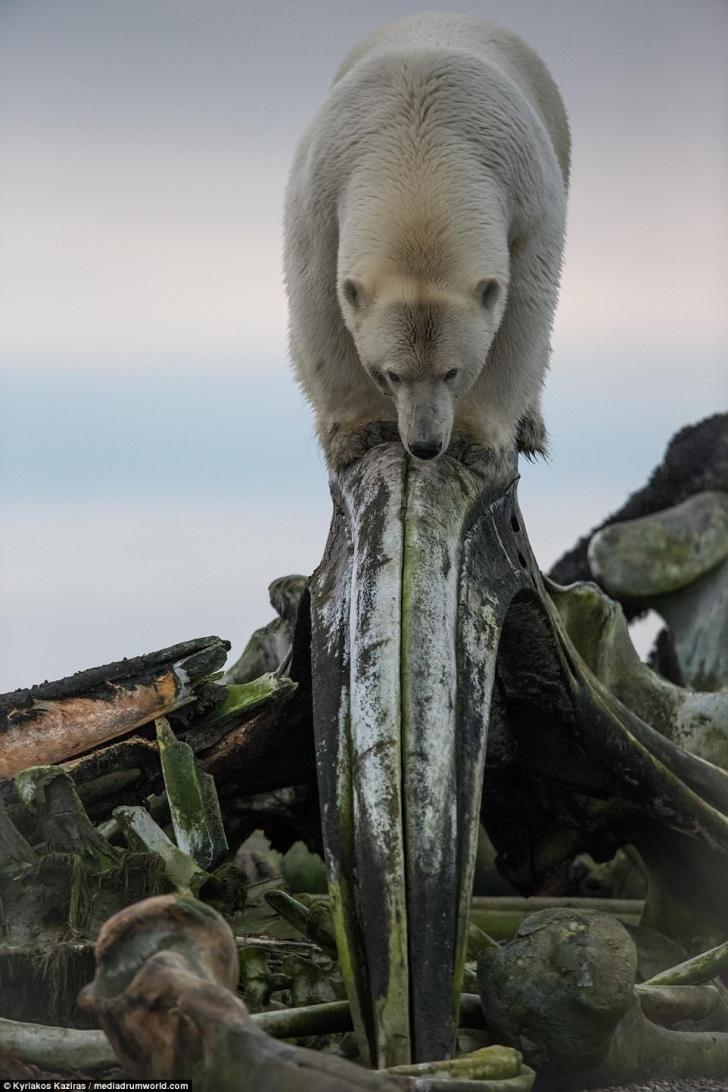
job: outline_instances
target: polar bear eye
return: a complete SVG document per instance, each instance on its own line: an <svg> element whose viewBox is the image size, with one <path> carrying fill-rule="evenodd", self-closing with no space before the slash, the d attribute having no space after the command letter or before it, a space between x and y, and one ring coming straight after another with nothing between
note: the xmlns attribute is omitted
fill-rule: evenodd
<svg viewBox="0 0 728 1092"><path fill-rule="evenodd" d="M398 385L402 383L402 379L397 373L392 371L388 371L387 375L391 383L395 385Z"/></svg>
<svg viewBox="0 0 728 1092"><path fill-rule="evenodd" d="M458 374L458 368L453 368L446 373L444 377L445 382L450 382L456 378Z"/></svg>
<svg viewBox="0 0 728 1092"><path fill-rule="evenodd" d="M344 297L351 307L355 309L359 306L362 296L360 286L351 277L344 280L342 288Z"/></svg>
<svg viewBox="0 0 728 1092"><path fill-rule="evenodd" d="M494 305L499 295L500 287L497 280L491 278L480 281L476 290L480 303L484 308L489 309Z"/></svg>

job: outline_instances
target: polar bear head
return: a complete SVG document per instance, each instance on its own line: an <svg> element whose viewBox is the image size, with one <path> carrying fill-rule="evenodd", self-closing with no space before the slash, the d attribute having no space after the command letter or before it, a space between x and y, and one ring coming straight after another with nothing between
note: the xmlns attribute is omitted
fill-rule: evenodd
<svg viewBox="0 0 728 1092"><path fill-rule="evenodd" d="M490 347L504 313L508 279L502 275L463 278L461 283L428 282L391 274L376 276L341 276L338 286L338 297L344 321L353 338L361 365L378 390L396 405L399 434L407 452L419 459L433 459L445 451L450 441L457 406L472 387L485 366Z"/></svg>

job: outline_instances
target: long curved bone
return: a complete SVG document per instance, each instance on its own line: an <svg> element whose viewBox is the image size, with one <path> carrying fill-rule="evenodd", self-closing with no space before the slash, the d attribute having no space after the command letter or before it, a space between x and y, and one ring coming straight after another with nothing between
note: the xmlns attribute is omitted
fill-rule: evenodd
<svg viewBox="0 0 728 1092"><path fill-rule="evenodd" d="M323 826L335 929L355 1024L379 1067L447 1056L452 1049L473 872L490 697L499 629L512 598L520 591L532 591L538 578L511 485L516 475L515 457L498 470L486 458L470 466L447 455L433 464L411 463L398 443L375 448L332 483L334 517L324 560L311 582L314 719Z"/></svg>
<svg viewBox="0 0 728 1092"><path fill-rule="evenodd" d="M529 651L539 650L532 669L560 727L551 741L551 778L558 782L562 758L578 756L564 782L584 795L613 795L642 810L656 825L682 832L723 855L728 847L728 778L722 770L678 747L616 698L581 658L541 580L516 502L516 458L499 466L464 449L430 464L410 462L399 444L376 447L332 482L334 512L326 553L310 584L314 721L323 828L335 934L355 1027L376 1066L399 1065L446 1056L452 1049L461 983L489 717L499 640L510 616L509 684L529 691ZM523 639L516 655L512 646L514 634ZM540 630L541 645L528 645ZM534 761L541 762L541 740Z"/></svg>

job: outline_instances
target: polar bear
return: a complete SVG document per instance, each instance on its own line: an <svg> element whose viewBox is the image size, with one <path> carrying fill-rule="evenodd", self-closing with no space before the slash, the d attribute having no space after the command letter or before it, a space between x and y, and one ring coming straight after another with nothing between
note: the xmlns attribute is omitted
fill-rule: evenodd
<svg viewBox="0 0 728 1092"><path fill-rule="evenodd" d="M418 460L438 457L456 433L491 451L543 452L547 440L539 402L550 351L549 339L557 297L564 239L570 148L568 123L559 93L540 57L511 32L476 17L431 12L404 18L373 33L350 52L337 72L330 93L298 146L287 187L284 230L291 358L297 378L315 412L318 435L330 468L340 470L362 454L379 425L395 424L406 450Z"/></svg>

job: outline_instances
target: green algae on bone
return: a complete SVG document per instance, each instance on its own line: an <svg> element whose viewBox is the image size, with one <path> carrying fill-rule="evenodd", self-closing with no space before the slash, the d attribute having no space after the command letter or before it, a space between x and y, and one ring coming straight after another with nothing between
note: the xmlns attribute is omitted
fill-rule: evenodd
<svg viewBox="0 0 728 1092"><path fill-rule="evenodd" d="M233 720L242 714L248 714L277 700L288 700L299 686L294 680L269 672L247 683L227 685L227 694L223 702L216 707L209 723L217 723Z"/></svg>
<svg viewBox="0 0 728 1092"><path fill-rule="evenodd" d="M595 534L589 545L589 560L592 570L609 592L620 597L642 599L672 591L691 583L728 556L728 495L713 491L695 494L678 505L640 518L610 525Z"/></svg>
<svg viewBox="0 0 728 1092"><path fill-rule="evenodd" d="M485 1047L454 1059L418 1063L392 1067L387 1071L397 1074L422 1077L429 1076L449 1080L476 1080L481 1081L500 1080L518 1077L522 1070L522 1058L520 1052L511 1047L495 1045Z"/></svg>
<svg viewBox="0 0 728 1092"><path fill-rule="evenodd" d="M724 771L728 770L728 749L726 729L728 725L728 696L725 692L705 693L676 685L660 677L641 661L633 646L621 608L596 586L586 583L565 588L545 580L549 613L566 646L570 644L588 673L593 673L596 690L602 689L612 707L615 700L628 711L684 751ZM720 791L721 800L728 801L724 786ZM723 776L717 773L712 776L717 785Z"/></svg>
<svg viewBox="0 0 728 1092"><path fill-rule="evenodd" d="M178 891L197 894L209 876L191 857L176 846L172 842L144 808L137 806L121 806L114 809L113 815L125 831L139 842L147 852L155 854L163 863L167 877Z"/></svg>
<svg viewBox="0 0 728 1092"><path fill-rule="evenodd" d="M395 481L383 485L377 470L372 468L357 478L347 500L355 549L350 574L349 682L347 730L347 764L352 784L351 805L352 839L344 854L344 887L353 880L352 899L344 902L358 920L349 923L368 964L366 1010L369 1015L369 1045L372 1061L377 1067L408 1061L411 1055L410 1001L408 969L408 934L402 788L401 686L401 606L403 542L401 460L397 454ZM344 775L343 768L338 774L339 785Z"/></svg>
<svg viewBox="0 0 728 1092"><path fill-rule="evenodd" d="M273 890L266 893L265 898L268 903L277 913L314 942L327 954L336 957L337 953L336 940L328 903L323 901L317 901L312 906L307 906L283 890Z"/></svg>
<svg viewBox="0 0 728 1092"><path fill-rule="evenodd" d="M646 982L644 986L659 986L701 984L709 981L728 969L728 941L695 956L680 964L659 973Z"/></svg>
<svg viewBox="0 0 728 1092"><path fill-rule="evenodd" d="M228 849L218 800L213 779L199 767L191 747L177 740L166 718L160 718L155 721L163 774L177 846L192 858L201 868L208 869L218 863Z"/></svg>
<svg viewBox="0 0 728 1092"><path fill-rule="evenodd" d="M327 1035L351 1030L352 1025L348 1001L334 1001L251 1014L251 1018L261 1030L277 1039L305 1038L317 1035Z"/></svg>

